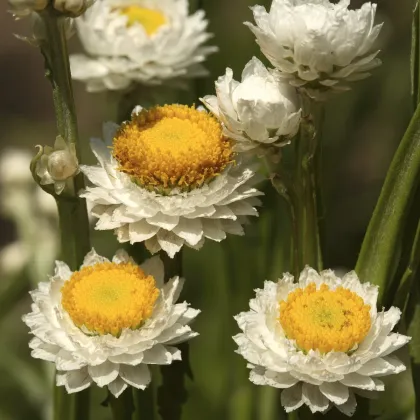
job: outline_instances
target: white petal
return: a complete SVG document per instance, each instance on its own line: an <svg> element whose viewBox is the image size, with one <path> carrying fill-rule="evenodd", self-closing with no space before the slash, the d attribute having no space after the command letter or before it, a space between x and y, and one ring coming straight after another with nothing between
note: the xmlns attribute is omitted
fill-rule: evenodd
<svg viewBox="0 0 420 420"><path fill-rule="evenodd" d="M150 225L146 220L142 220L134 223L129 224L129 233L130 243L133 244L138 242L142 242L154 236L158 232L160 228L158 226Z"/></svg>
<svg viewBox="0 0 420 420"><path fill-rule="evenodd" d="M112 260L113 263L119 264L131 262L133 261L132 259L127 252L123 249L118 249L120 250L117 250Z"/></svg>
<svg viewBox="0 0 420 420"><path fill-rule="evenodd" d="M162 249L167 253L169 257L173 258L177 252L179 252L182 247L184 243L184 239L183 239L171 232L164 230L160 230L157 236L157 240Z"/></svg>
<svg viewBox="0 0 420 420"><path fill-rule="evenodd" d="M319 386L320 391L332 402L337 405L342 405L348 400L349 396L349 388L339 382L325 382Z"/></svg>
<svg viewBox="0 0 420 420"><path fill-rule="evenodd" d="M378 358L367 361L357 372L358 373L365 376L375 376L377 377L400 373L405 370L405 366L398 359L389 357L383 358Z"/></svg>
<svg viewBox="0 0 420 420"><path fill-rule="evenodd" d="M300 382L292 387L286 389L281 392L281 403L287 413L291 412L297 409L302 406L304 402L302 392L302 386Z"/></svg>
<svg viewBox="0 0 420 420"><path fill-rule="evenodd" d="M87 368L84 368L80 370L70 371L65 374L61 376L63 383L59 384L59 377L57 374L57 385L64 385L68 393L72 393L79 392L89 387L92 382L88 372Z"/></svg>
<svg viewBox="0 0 420 420"><path fill-rule="evenodd" d="M116 379L118 375L119 369L118 365L107 361L108 362L95 366L88 366L89 373L92 378L99 387L103 387L103 386L107 385Z"/></svg>
<svg viewBox="0 0 420 420"><path fill-rule="evenodd" d="M362 388L360 389L371 390L375 390L375 382L371 378L355 373L352 373L345 375L344 380L343 378L340 382L345 385L349 387Z"/></svg>
<svg viewBox="0 0 420 420"><path fill-rule="evenodd" d="M146 219L149 224L160 227L161 228L170 231L179 224L179 216L172 216L165 214L159 212L155 215L153 217L149 217Z"/></svg>
<svg viewBox="0 0 420 420"><path fill-rule="evenodd" d="M156 282L156 287L160 289L164 284L164 266L162 261L159 256L155 256L148 259L140 266L143 271L148 275L153 276Z"/></svg>
<svg viewBox="0 0 420 420"><path fill-rule="evenodd" d="M100 263L109 262L109 260L108 259L97 254L94 248L92 248L92 250L85 256L82 267L91 266Z"/></svg>
<svg viewBox="0 0 420 420"><path fill-rule="evenodd" d="M146 364L155 364L164 365L171 364L172 360L171 353L167 351L164 345L158 344L152 348L144 352L144 356L143 363Z"/></svg>
<svg viewBox="0 0 420 420"><path fill-rule="evenodd" d="M117 377L114 381L109 384L108 383L108 388L111 393L117 398L121 395L128 386L126 382L124 382L124 380L119 377Z"/></svg>
<svg viewBox="0 0 420 420"><path fill-rule="evenodd" d="M141 365L134 366L120 365L120 376L127 384L132 386L138 389L144 390L148 385L151 381L151 377L150 372L146 364L139 364Z"/></svg>
<svg viewBox="0 0 420 420"><path fill-rule="evenodd" d="M343 404L341 405L336 405L337 409L343 413L344 414L350 417L355 413L357 404L355 396L353 392L350 392L348 400Z"/></svg>
<svg viewBox="0 0 420 420"><path fill-rule="evenodd" d="M310 409L312 413L323 412L327 410L330 404L328 400L320 391L318 386L306 383L302 383L302 397L304 402Z"/></svg>

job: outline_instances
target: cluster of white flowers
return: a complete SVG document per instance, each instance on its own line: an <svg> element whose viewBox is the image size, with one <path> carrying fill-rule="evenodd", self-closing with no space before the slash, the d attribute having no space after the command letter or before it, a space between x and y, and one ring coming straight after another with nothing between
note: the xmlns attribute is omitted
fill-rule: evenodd
<svg viewBox="0 0 420 420"><path fill-rule="evenodd" d="M382 25L374 25L376 6L368 3L356 10L348 10L349 0L334 4L327 0L274 0L269 12L259 5L252 8L257 25L248 23L262 51L275 68L268 68L255 57L244 67L241 81L236 81L230 68L216 82L216 95L207 95L201 100L210 111L176 104L145 109L138 105L127 122L104 124L103 138L90 141L98 166L80 165L80 169L92 184L79 194L92 205L91 213L98 218L96 229L115 231L118 242L143 243L152 254L162 250L172 258L185 245L198 250L207 239L220 242L229 234L242 235L249 216L257 216L261 193L254 186L260 180L251 151L261 156L288 144L299 131L303 113L301 94L320 101L333 91L348 89L344 83L368 77L368 71L381 63L372 49ZM390 354L410 341L406 336L391 332L401 316L397 307L377 313L377 287L361 283L354 271L339 278L330 270L319 273L307 266L296 283L289 273L276 283L268 281L250 302L250 310L235 317L242 332L234 337L239 352L249 363L251 382L282 389L281 402L288 413L306 404L313 412L325 412L333 406L350 416L356 409L355 393L369 396L385 387L378 377L401 372L406 367ZM72 272L64 262L56 262L55 275L32 292L32 312L23 318L34 336L30 344L33 356L56 364L58 385L70 392L79 392L94 383L109 390L117 398L129 385L144 390L151 380L148 364L166 365L182 358L176 345L197 335L188 325L199 314L186 303L176 303L184 283L177 276L164 283L163 262L155 256L139 267L125 251L119 251L111 261L91 251L78 271ZM216 48L203 45L210 37L202 10L189 16L187 0L99 0L77 20L77 29L86 53L71 56L72 78L85 82L89 91L126 90L136 84L151 85L171 83L206 74L201 64ZM54 148L47 148L36 169L42 185L53 184L58 195L79 169L75 151L59 137ZM80 14L88 3L76 0L54 0L54 7L61 12ZM30 2L32 11L46 7L47 1ZM29 1L10 2L17 4L29 7Z"/></svg>

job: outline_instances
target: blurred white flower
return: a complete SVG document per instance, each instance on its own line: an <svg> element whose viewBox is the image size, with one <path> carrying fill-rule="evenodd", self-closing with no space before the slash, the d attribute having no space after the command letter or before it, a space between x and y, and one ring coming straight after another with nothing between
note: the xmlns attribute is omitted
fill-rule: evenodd
<svg viewBox="0 0 420 420"><path fill-rule="evenodd" d="M0 271L2 275L7 277L12 276L20 272L26 265L30 257L30 253L28 250L26 245L21 241L16 241L12 243L7 245L0 250Z"/></svg>
<svg viewBox="0 0 420 420"><path fill-rule="evenodd" d="M219 242L226 238L227 233L244 235L243 226L248 216L258 216L255 206L262 204L256 196L263 195L252 186L260 179L255 176L255 168L240 161L233 153L230 140L222 135L222 127L216 119L206 112L180 105L168 105L147 110L136 108L130 121L120 126L108 122L104 127L105 142L93 138L90 145L101 166L81 166L81 170L94 185L80 195L93 204L92 213L99 218L95 229L103 230L114 229L120 242L143 242L152 254L162 249L172 258L185 244L199 250L206 238Z"/></svg>
<svg viewBox="0 0 420 420"><path fill-rule="evenodd" d="M374 25L376 4L366 3L359 9L348 10L350 0L340 0L336 5L327 0L274 0L269 13L263 6L256 6L252 8L256 24L245 23L256 36L262 51L270 61L279 71L281 76L294 86L304 89L311 96L317 99L323 99L327 91L334 90L347 90L346 82L364 79L370 75L369 71L382 63L376 57L379 51L372 51L382 25Z"/></svg>
<svg viewBox="0 0 420 420"><path fill-rule="evenodd" d="M232 69L228 68L225 75L219 78L215 84L217 96L205 96L202 101L207 107L223 124L225 135L237 141L233 149L240 152L267 146L282 146L289 143L291 138L296 134L299 128L301 117L295 88L279 80L273 71L267 69L255 56L244 68L241 82L234 81Z"/></svg>
<svg viewBox="0 0 420 420"><path fill-rule="evenodd" d="M11 8L11 12L17 17L22 17L30 15L33 12L37 12L41 11L47 7L49 0L8 0L8 3Z"/></svg>
<svg viewBox="0 0 420 420"><path fill-rule="evenodd" d="M32 155L28 150L16 149L4 149L0 155L0 183L4 186L11 186L15 184L29 184L33 183L33 178L30 169L30 164L32 159Z"/></svg>
<svg viewBox="0 0 420 420"><path fill-rule="evenodd" d="M198 335L187 325L200 313L185 302L176 304L183 286L183 280L175 276L164 285L164 267L158 256L148 260L140 267L122 250L118 251L111 262L92 250L86 257L79 271L73 273L65 263L57 260L55 273L49 282L39 283L39 288L31 293L34 302L32 312L22 318L35 337L30 342L33 357L55 363L57 370L57 386L64 386L69 393L79 392L95 383L100 387L106 386L113 395L118 397L129 385L144 390L152 380L148 365L168 365L181 358L181 351L174 346Z"/></svg>
<svg viewBox="0 0 420 420"><path fill-rule="evenodd" d="M356 410L355 393L372 399L378 391L384 391L384 384L378 377L400 373L406 369L402 362L391 354L411 340L407 336L391 332L400 318L401 311L393 306L387 311L376 312L378 288L368 283L361 284L355 272L350 272L340 279L330 269L319 273L308 267L301 274L296 284L292 275L286 274L276 283L266 280L263 290L257 289L255 298L250 301L250 311L241 313L235 319L243 332L233 337L239 347L237 351L249 362L250 380L256 385L266 385L282 389L281 402L288 413L305 404L313 412L325 412L333 405L345 414L351 416Z"/></svg>
<svg viewBox="0 0 420 420"><path fill-rule="evenodd" d="M79 174L79 167L74 144L68 146L62 137L58 136L56 140L53 148L48 146L43 148L43 153L40 159L37 163L36 169L36 173L40 178L40 185L46 185L53 184L56 194L61 194L65 187L68 180Z"/></svg>
<svg viewBox="0 0 420 420"><path fill-rule="evenodd" d="M84 15L76 20L79 37L87 53L70 56L73 79L85 82L89 91L117 90L126 89L135 83L155 85L165 82L178 82L182 79L203 76L207 73L201 64L209 54L215 52L217 48L202 45L212 36L206 30L208 23L202 10L188 16L188 0L98 0Z"/></svg>

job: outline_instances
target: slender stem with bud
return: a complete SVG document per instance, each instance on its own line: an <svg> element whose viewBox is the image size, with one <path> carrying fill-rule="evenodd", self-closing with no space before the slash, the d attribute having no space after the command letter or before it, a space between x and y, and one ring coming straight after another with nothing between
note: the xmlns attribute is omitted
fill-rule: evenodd
<svg viewBox="0 0 420 420"><path fill-rule="evenodd" d="M66 36L66 23L65 18L58 16L52 9L48 8L40 14L45 25L46 39L42 42L41 47L46 63L46 75L52 83L54 104L58 134L69 144L74 144L80 162L80 151L77 126L77 120L72 88ZM70 187L61 195L54 194L57 204L59 213L61 236L61 246L62 258L72 270L77 270L83 262L83 258L90 249L89 224L85 200L77 198L77 191L84 187L84 182L82 174L68 181ZM76 420L85 420L89 419L89 391L78 393L72 398L68 396L63 387L55 387L54 407L55 419L66 420L72 412Z"/></svg>

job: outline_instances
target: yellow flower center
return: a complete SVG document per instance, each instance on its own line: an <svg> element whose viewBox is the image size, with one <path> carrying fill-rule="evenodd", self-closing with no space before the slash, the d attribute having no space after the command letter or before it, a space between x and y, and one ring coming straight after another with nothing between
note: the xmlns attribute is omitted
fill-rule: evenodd
<svg viewBox="0 0 420 420"><path fill-rule="evenodd" d="M289 294L286 301L280 301L280 322L287 337L296 341L297 346L304 351L315 350L325 353L332 351L347 352L351 350L365 338L371 326L370 313L370 305L366 305L361 297L347 289L340 287L331 291L328 286L324 284L317 291L315 283L311 283L305 288L298 288Z"/></svg>
<svg viewBox="0 0 420 420"><path fill-rule="evenodd" d="M62 305L77 327L84 327L93 333L101 335L110 334L118 337L124 328L136 329L152 315L155 303L159 295L159 291L156 287L154 278L146 275L138 266L130 263L118 264L107 262L83 268L73 274L69 281L65 283L62 289Z"/></svg>
<svg viewBox="0 0 420 420"><path fill-rule="evenodd" d="M156 10L145 8L135 5L130 5L132 6L122 7L120 10L121 14L127 16L127 25L131 26L136 23L138 23L143 26L146 32L150 36L157 32L160 27L164 25L167 21L166 17L160 12Z"/></svg>
<svg viewBox="0 0 420 420"><path fill-rule="evenodd" d="M229 163L233 163L233 154L230 140L223 136L221 124L209 114L183 105L167 105L155 107L147 111L145 110L133 117L131 121L124 123L114 139L113 148L113 154L119 163L119 170L128 174L132 177L133 181L148 189L164 193L174 188L189 190L201 186L221 173Z"/></svg>

